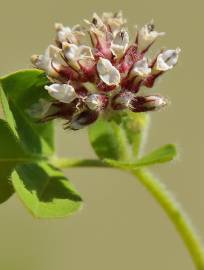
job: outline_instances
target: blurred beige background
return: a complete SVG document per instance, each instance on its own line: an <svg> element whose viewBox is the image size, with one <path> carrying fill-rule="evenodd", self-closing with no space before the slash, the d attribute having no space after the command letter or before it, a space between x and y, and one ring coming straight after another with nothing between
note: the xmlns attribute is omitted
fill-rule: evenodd
<svg viewBox="0 0 204 270"><path fill-rule="evenodd" d="M166 31L168 35L161 40L154 48L164 45L170 48L181 47L182 53L178 66L158 83L154 90L170 97L172 104L168 109L161 113L152 114L152 122L146 151L167 143L174 142L179 145L180 155L179 160L170 165L161 165L152 169L175 194L191 217L200 233L204 238L204 171L203 162L204 144L203 101L204 97L203 80L203 11L204 5L202 0L186 1L173 0L169 1L160 0L148 1L110 1L106 0L100 1L87 0L83 2L76 1L20 0L16 1L6 0L1 0L0 31L1 35L0 56L0 75L20 69L30 67L29 58L33 53L41 53L52 40L54 34L53 25L55 21L70 25L81 22L83 18L89 18L95 12L123 10L130 27L135 24L141 25L154 18L158 30ZM14 196L7 202L0 206L0 269L5 270L63 270L67 269L74 270L104 270L145 269L163 270L178 269L193 270L194 268L186 250L172 225L159 207L144 188L129 175L112 170L100 169L73 169L66 172L83 196L85 202L84 209L70 218L46 221L33 219ZM94 153L88 143L86 130L75 133L64 132L58 124L58 145L59 153L75 157L94 157Z"/></svg>

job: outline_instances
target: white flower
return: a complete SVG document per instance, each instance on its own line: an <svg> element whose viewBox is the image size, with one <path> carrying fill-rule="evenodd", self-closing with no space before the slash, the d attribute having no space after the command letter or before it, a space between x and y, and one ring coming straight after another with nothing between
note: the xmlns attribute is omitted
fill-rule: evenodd
<svg viewBox="0 0 204 270"><path fill-rule="evenodd" d="M79 25L77 25L73 27L72 28L63 26L63 24L57 23L55 25L56 32L57 30L56 36L56 40L61 43L66 42L78 44L81 37L85 35L81 30Z"/></svg>
<svg viewBox="0 0 204 270"><path fill-rule="evenodd" d="M166 34L163 32L158 32L154 30L154 25L152 21L151 23L144 25L140 30L138 34L138 41L139 49L141 52L147 48L150 45L160 36L162 36Z"/></svg>
<svg viewBox="0 0 204 270"><path fill-rule="evenodd" d="M52 97L60 101L61 102L65 103L69 103L73 101L77 96L74 87L68 84L59 84L55 83L49 86L45 86L45 88Z"/></svg>
<svg viewBox="0 0 204 270"><path fill-rule="evenodd" d="M78 67L78 63L76 63L80 60L89 59L94 59L91 48L88 46L82 45L78 46L74 44L64 43L62 44L63 48L63 51L65 56L67 60L71 61L74 65Z"/></svg>
<svg viewBox="0 0 204 270"><path fill-rule="evenodd" d="M93 56L91 48L89 46L83 45L78 46L74 44L64 43L63 44L63 48L65 56L68 60L75 60L75 61L80 59L89 58L93 58Z"/></svg>
<svg viewBox="0 0 204 270"><path fill-rule="evenodd" d="M96 27L101 30L105 30L106 29L103 21L97 14L98 13L93 13L93 15L92 24Z"/></svg>
<svg viewBox="0 0 204 270"><path fill-rule="evenodd" d="M132 70L131 73L132 76L138 75L139 76L144 77L148 76L151 72L151 68L149 68L147 59L145 57L141 60L137 61L134 65Z"/></svg>
<svg viewBox="0 0 204 270"><path fill-rule="evenodd" d="M159 71L166 71L172 69L176 64L177 63L179 54L181 50L180 49L180 48L175 49L177 50L167 50L162 53L158 55L157 60L155 65L155 69Z"/></svg>
<svg viewBox="0 0 204 270"><path fill-rule="evenodd" d="M119 58L121 57L128 46L129 40L129 36L127 31L123 30L119 32L118 32L113 40L111 45L111 49L114 55L116 55L117 58Z"/></svg>
<svg viewBox="0 0 204 270"><path fill-rule="evenodd" d="M100 79L106 84L110 86L117 85L120 83L120 74L118 70L113 66L109 60L102 58L100 58L97 64L97 69Z"/></svg>
<svg viewBox="0 0 204 270"><path fill-rule="evenodd" d="M127 22L126 19L123 18L123 15L121 11L120 12L113 14L114 13L104 12L102 15L102 21L111 28L112 33L115 38L116 35L126 23Z"/></svg>
<svg viewBox="0 0 204 270"><path fill-rule="evenodd" d="M48 46L48 47L43 55L33 55L31 58L32 63L38 68L44 70L50 76L56 76L57 74L55 70L54 70L52 66L52 61L54 57L57 62L59 59L58 60L60 53L61 50L57 47L53 45Z"/></svg>

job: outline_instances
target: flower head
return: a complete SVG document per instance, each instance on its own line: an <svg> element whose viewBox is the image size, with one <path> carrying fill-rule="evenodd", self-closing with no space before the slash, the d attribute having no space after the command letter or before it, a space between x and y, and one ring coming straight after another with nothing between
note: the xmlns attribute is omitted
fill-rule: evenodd
<svg viewBox="0 0 204 270"><path fill-rule="evenodd" d="M134 112L142 112L158 110L167 104L167 99L159 95L137 95L142 86L149 88L153 87L158 77L174 67L178 60L180 49L170 50L163 50L151 60L150 60L146 54L157 38L164 35L166 33L156 31L153 22L147 24L137 31L135 41L131 44L130 39L126 25L126 21L123 17L122 12L117 13L103 13L100 18L95 12L91 21L85 20L86 25L82 27L78 24L73 27L66 27L58 22L55 26L56 32L55 45L49 45L44 54L32 56L31 60L35 67L39 69L44 70L50 80L50 84L45 87L51 97L51 101L48 102L43 110L42 105L45 103L40 100L39 105L32 108L32 112L44 121L60 118L66 119L66 127L75 130L81 129L94 122L102 115L109 111L130 110ZM90 39L90 43L85 42L87 34Z"/></svg>

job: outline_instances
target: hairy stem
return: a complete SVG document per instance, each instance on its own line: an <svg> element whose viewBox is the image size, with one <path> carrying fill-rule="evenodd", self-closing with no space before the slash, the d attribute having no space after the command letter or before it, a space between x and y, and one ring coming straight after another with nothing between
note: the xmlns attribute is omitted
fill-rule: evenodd
<svg viewBox="0 0 204 270"><path fill-rule="evenodd" d="M155 199L161 206L169 217L172 222L176 228L188 250L192 258L197 270L204 270L204 249L202 245L201 241L198 236L194 229L191 225L188 218L172 195L161 182L146 170L142 169L133 169L135 170L125 169L131 172L146 188L152 195ZM112 167L102 161L95 159L59 159L55 158L51 160L52 164L60 168L83 167ZM123 170L124 168L119 167Z"/></svg>
<svg viewBox="0 0 204 270"><path fill-rule="evenodd" d="M192 258L197 270L204 270L204 249L201 242L194 229L191 225L186 215L181 208L172 195L161 182L144 169L140 169L138 170L133 170L132 172L153 196L156 200L162 207L176 228L184 242Z"/></svg>

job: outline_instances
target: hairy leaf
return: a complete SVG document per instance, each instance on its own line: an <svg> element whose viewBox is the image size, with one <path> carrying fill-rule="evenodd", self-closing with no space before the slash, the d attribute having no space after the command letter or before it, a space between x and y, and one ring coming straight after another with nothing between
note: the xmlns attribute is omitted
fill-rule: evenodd
<svg viewBox="0 0 204 270"><path fill-rule="evenodd" d="M167 162L173 160L176 156L176 149L175 145L168 144L154 151L135 162L129 162L119 161L111 159L104 159L104 162L109 165L113 167L119 168L127 170L131 170L140 168L140 167L153 165L155 164Z"/></svg>
<svg viewBox="0 0 204 270"><path fill-rule="evenodd" d="M137 166L141 166L154 165L154 164L167 162L173 160L176 156L177 155L176 146L172 144L168 144L164 146L155 150L149 154L145 156L137 161Z"/></svg>

